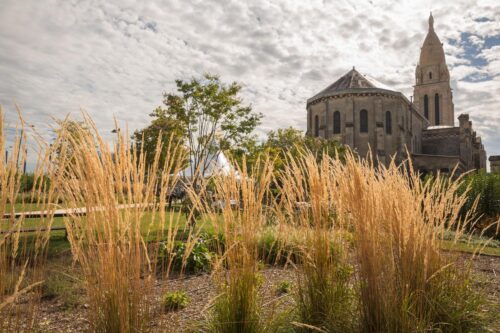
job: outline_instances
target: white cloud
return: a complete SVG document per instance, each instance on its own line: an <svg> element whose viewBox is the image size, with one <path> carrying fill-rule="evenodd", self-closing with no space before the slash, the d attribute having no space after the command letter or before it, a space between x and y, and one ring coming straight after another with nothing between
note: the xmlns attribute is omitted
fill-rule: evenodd
<svg viewBox="0 0 500 333"><path fill-rule="evenodd" d="M436 31L444 44L454 83L456 113L468 112L485 140L489 154L500 154L499 87L498 76L499 72L498 46L484 49L481 54L488 64L483 67L475 66L466 58L464 44L451 45L447 39L461 40L461 33L470 33L469 41L481 48L486 38L500 35L500 9L495 1L406 1L288 0L254 0L250 1L186 0L149 1L3 0L0 9L0 103L6 108L8 120L14 117L13 99L21 106L28 121L43 130L51 117L62 118L68 112L77 113L80 108L87 110L105 133L110 131L115 116L132 130L147 125L150 111L161 103L163 91L174 91L174 79L186 79L208 72L220 74L223 80L242 82L244 101L266 116L260 134L277 127L292 126L305 128L305 104L307 99L334 81L353 66L408 95L412 94L415 67L426 31L429 10L433 10ZM461 80L470 75L487 75L495 78L486 81L466 82Z"/></svg>

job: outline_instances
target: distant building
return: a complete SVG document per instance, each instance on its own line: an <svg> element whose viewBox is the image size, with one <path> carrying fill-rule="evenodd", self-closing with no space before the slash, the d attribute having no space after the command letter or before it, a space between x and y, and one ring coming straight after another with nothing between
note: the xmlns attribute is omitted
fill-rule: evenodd
<svg viewBox="0 0 500 333"><path fill-rule="evenodd" d="M493 173L500 173L500 155L489 156L490 166L490 171Z"/></svg>
<svg viewBox="0 0 500 333"><path fill-rule="evenodd" d="M373 156L386 165L395 157L397 163L407 158L407 150L411 155L414 166L422 172L449 172L456 167L459 173L474 169L484 169L486 165L486 154L480 138L472 128L472 124L467 114L463 114L458 117L459 127L454 126L454 107L449 72L446 64L443 46L434 30L434 20L431 14L429 18L429 30L423 44L415 74L414 99L413 103L402 94L365 75L361 74L354 68L325 89L307 100L307 134L316 137L332 138L356 150L360 155L365 156L370 149Z"/></svg>

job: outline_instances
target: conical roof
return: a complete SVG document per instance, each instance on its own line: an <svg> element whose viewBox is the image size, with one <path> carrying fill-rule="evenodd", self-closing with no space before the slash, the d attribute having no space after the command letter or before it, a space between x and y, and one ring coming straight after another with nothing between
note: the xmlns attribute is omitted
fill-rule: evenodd
<svg viewBox="0 0 500 333"><path fill-rule="evenodd" d="M443 45L434 30L434 20L431 12L429 19L429 29L421 50L419 64L421 67L432 65L438 65L445 62L445 56L444 52Z"/></svg>
<svg viewBox="0 0 500 333"><path fill-rule="evenodd" d="M308 100L309 103L319 98L334 95L339 92L344 92L348 90L375 90L379 89L387 91L394 91L393 89L385 85L370 77L361 74L354 68L348 72L332 84L325 89Z"/></svg>
<svg viewBox="0 0 500 333"><path fill-rule="evenodd" d="M203 172L200 170L194 170L189 166L188 166L178 174L183 177L189 178L193 177L193 173L199 172L203 174L204 177L210 177L214 175L228 175L232 172L237 173L233 166L229 161L222 151L217 152L219 153L209 154L206 158L207 164L208 164ZM191 158L191 165L195 162L194 158ZM197 162L200 164L200 161Z"/></svg>

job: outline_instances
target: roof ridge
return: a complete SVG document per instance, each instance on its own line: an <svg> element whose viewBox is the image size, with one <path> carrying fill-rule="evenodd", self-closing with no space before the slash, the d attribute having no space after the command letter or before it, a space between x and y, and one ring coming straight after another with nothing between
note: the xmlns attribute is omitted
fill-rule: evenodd
<svg viewBox="0 0 500 333"><path fill-rule="evenodd" d="M354 76L356 72L355 68L353 66L353 69L348 73L352 74L350 75L350 79L349 88L352 88L353 86L353 82Z"/></svg>
<svg viewBox="0 0 500 333"><path fill-rule="evenodd" d="M352 69L343 75L337 80L331 84L310 99L320 98L318 97L329 95L339 91L351 90L352 89L356 90L369 89L379 89L387 91L392 91L397 92L397 91L389 87L372 77L363 75L353 67Z"/></svg>

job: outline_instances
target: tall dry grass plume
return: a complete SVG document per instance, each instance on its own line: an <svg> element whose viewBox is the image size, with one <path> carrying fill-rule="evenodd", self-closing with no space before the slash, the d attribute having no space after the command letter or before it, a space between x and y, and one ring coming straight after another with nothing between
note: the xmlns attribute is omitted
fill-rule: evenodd
<svg viewBox="0 0 500 333"><path fill-rule="evenodd" d="M288 158L283 170L275 175L272 162L264 153L249 171L244 163L233 171L200 180L202 186L189 186L189 179L184 182L191 206L186 217L179 211L169 209L168 198L180 181L179 176L186 160L186 149L176 145L162 146L159 139L154 159L150 161L141 149L130 143L126 131L117 130L116 140L110 145L102 138L91 119L84 114L82 123L63 120L55 142L39 155L34 188L29 196L19 196L28 139L22 119L17 128L11 154L6 158L6 138L3 115L0 111L0 331L36 330L36 317L40 285L44 279L43 265L46 260L55 205L61 198L70 214L64 220L74 262L81 269L86 292L88 330L94 332L147 332L150 317L160 305L154 303L163 290L155 286L158 278L165 278L161 288L166 288L170 271L178 262L175 244L181 234L185 241L182 261L185 265L201 231L213 231L219 243L212 269L218 295L210 304L205 330L218 333L246 332L274 332L293 328L276 322L278 304L263 304L260 296L262 265L266 252L280 262L285 255L296 272L294 332L465 332L478 330L481 298L471 285L472 277L468 264L459 264L454 255L440 250L441 239L453 232L457 241L474 221L474 205L467 216L460 215L468 191L457 192L461 180L438 175L433 181L423 181L408 162L405 166L377 166L370 160L361 160L348 150L342 160L325 156L320 160L308 151ZM46 212L34 227L22 216L13 215L20 210L35 210ZM271 238L277 243L270 245L262 241ZM166 153L165 164L159 162Z"/></svg>
<svg viewBox="0 0 500 333"><path fill-rule="evenodd" d="M298 281L296 296L298 317L297 330L304 331L348 332L354 330L356 322L356 305L351 283L352 267L348 261L349 245L345 236L348 234L345 226L337 211L336 172L339 162L325 156L319 163L313 154L303 152L297 159L289 155L285 169L277 181L282 196L276 213L281 223L281 239L296 246Z"/></svg>
<svg viewBox="0 0 500 333"><path fill-rule="evenodd" d="M104 140L89 117L85 114L83 124L67 126L63 122L57 143L59 174L63 176L64 184L61 190L67 207L74 211L65 221L74 260L80 265L83 272L89 305L88 317L92 332L135 332L144 331L152 310L151 304L157 264L156 259L160 242L170 248L180 224L179 214L167 214L166 209L166 200L176 183L183 159L178 146L162 147L159 140L154 161L148 165L144 152L132 147L125 132L117 130L117 139L111 148ZM162 150L167 150L165 164L160 166L158 161ZM86 211L85 217L80 214L79 207L84 207Z"/></svg>
<svg viewBox="0 0 500 333"><path fill-rule="evenodd" d="M299 281L297 301L299 327L312 331L341 332L357 331L370 332L422 332L427 331L460 332L468 330L476 324L480 296L470 288L470 271L465 267L458 267L451 255L445 255L440 249L440 241L445 233L453 230L457 240L472 221L473 211L464 219L460 219L459 212L467 197L455 194L461 179L453 180L439 176L432 182L424 182L411 168L397 167L394 163L388 167L375 167L370 160L361 160L348 151L343 162L327 158L317 163L315 156L307 153L295 159L290 157L288 164L279 181L283 196L278 211L286 238L291 236L290 226L301 232L302 240L298 246L299 260Z"/></svg>
<svg viewBox="0 0 500 333"><path fill-rule="evenodd" d="M51 151L45 151L43 146L39 147L38 162L34 172L34 185L29 193L21 193L21 187L25 163L27 162L28 140L38 143L35 139L28 136L25 123L18 108L18 121L15 127L6 128L3 111L0 106L0 331L17 331L30 330L36 327L37 306L39 302L39 286L43 283L44 275L43 267L46 259L46 253L51 227L53 220L54 207L51 203L57 201L57 195L54 190L58 185L50 186L45 175L50 172L47 162ZM28 223L23 214L15 214L28 210L37 210L45 212L34 226ZM17 303L22 299L23 306ZM11 135L6 134L9 128Z"/></svg>
<svg viewBox="0 0 500 333"><path fill-rule="evenodd" d="M465 195L456 195L460 180L438 177L434 182L425 182L410 168L397 167L393 162L388 168L374 166L370 159L361 161L348 152L345 164L336 164L333 183L335 192L334 207L343 224L352 225L354 241L360 299L362 329L366 332L425 332L429 331L456 332L468 331L475 323L479 298L470 288L470 271L462 267L457 267L453 259L440 251L440 241L446 231L453 231L459 238L471 220L473 211L464 219L460 219L459 212L466 199Z"/></svg>
<svg viewBox="0 0 500 333"><path fill-rule="evenodd" d="M209 331L218 333L241 332L248 333L270 331L268 327L271 323L265 319L258 293L261 282L258 241L262 234L266 223L266 215L263 204L269 199L269 188L272 178L272 162L268 160L258 160L253 170L247 170L244 162L243 168L239 168L226 175L217 175L206 189L212 189L213 193L211 198L204 193L194 196L193 202L204 211L208 221L214 228L216 235L221 235L223 243L219 247L219 260L215 263L214 274L219 294L213 302L211 312L209 316Z"/></svg>

